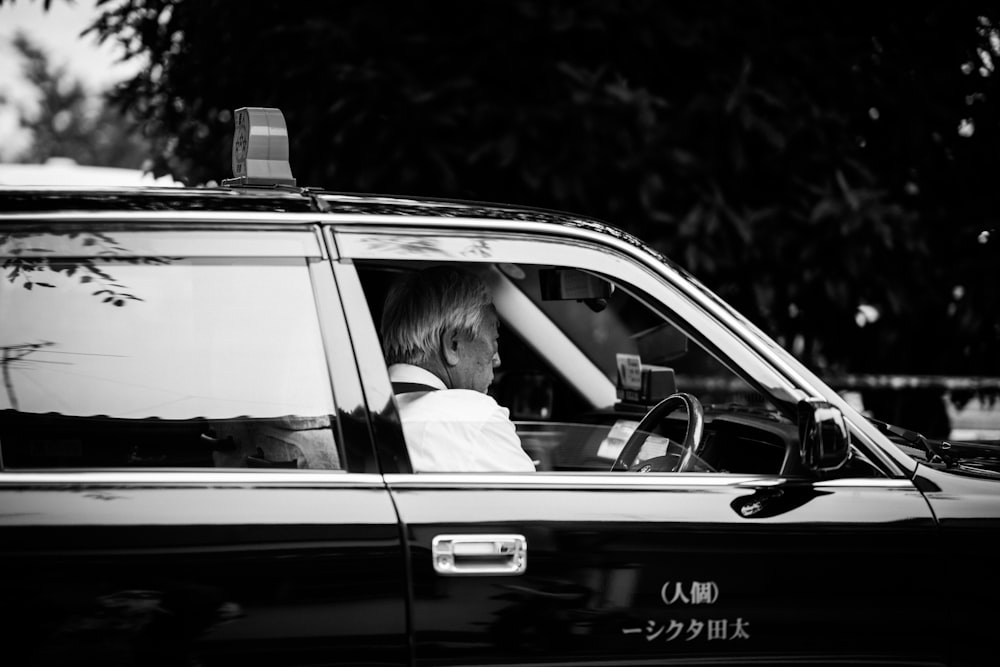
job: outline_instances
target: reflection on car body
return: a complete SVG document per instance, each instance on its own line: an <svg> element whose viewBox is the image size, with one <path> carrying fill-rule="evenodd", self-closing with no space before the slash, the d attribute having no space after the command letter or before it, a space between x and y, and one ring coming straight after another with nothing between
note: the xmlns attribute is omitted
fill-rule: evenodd
<svg viewBox="0 0 1000 667"><path fill-rule="evenodd" d="M218 188L0 189L0 339L3 385L0 395L0 595L7 650L33 664L713 664L733 662L983 664L989 660L1000 576L990 574L982 550L1000 520L995 447L934 442L899 427L867 420L795 359L655 250L604 223L562 213L478 203L340 194L316 189L237 182ZM386 287L396 277L439 263L460 266L488 282L500 320L502 363L491 392L507 407L535 473L413 473L377 332ZM969 587L934 573L940 563L984 564Z"/></svg>

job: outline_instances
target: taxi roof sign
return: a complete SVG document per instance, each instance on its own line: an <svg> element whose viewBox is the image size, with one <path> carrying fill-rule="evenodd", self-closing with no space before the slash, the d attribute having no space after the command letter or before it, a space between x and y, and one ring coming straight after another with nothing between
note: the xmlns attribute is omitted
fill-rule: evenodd
<svg viewBox="0 0 1000 667"><path fill-rule="evenodd" d="M290 169L287 127L282 113L278 108L255 107L243 107L235 110L235 127L232 149L232 162L233 178L224 180L223 185L296 185Z"/></svg>

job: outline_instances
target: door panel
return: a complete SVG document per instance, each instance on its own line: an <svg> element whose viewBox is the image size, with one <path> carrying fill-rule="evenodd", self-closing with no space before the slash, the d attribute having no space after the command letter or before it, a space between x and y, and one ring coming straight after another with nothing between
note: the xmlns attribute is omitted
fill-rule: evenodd
<svg viewBox="0 0 1000 667"><path fill-rule="evenodd" d="M33 475L6 475L0 486L0 528L4 538L0 547L1 591L5 652L26 657L26 664L65 665L242 665L405 664L408 658L404 609L405 579L395 513L378 476L325 473L276 477L268 473L239 479L179 477L170 483L171 473L158 473L160 482L86 483L78 477L78 490L67 490L59 483L29 483Z"/></svg>
<svg viewBox="0 0 1000 667"><path fill-rule="evenodd" d="M369 312L354 309L347 315L352 336L375 339L387 279L434 262L475 270L487 282L503 326L496 398L515 415L522 446L538 461L536 474L449 473L385 474L403 525L410 571L412 640L416 664L718 664L942 662L945 642L938 619L915 609L942 609L941 584L924 576L938 546L935 522L923 496L852 420L852 459L826 481L801 467L798 401L824 396L854 419L861 420L842 400L810 385L807 374L747 324L669 268L610 243L603 245L519 226L517 234L474 233L471 226L408 234L398 228L337 232L341 255L356 260ZM703 474L608 473L645 411L673 392L691 393L705 406L705 437L694 437ZM649 461L669 462L675 443L686 442L690 415L662 422L628 466L637 469ZM364 381L370 409L394 426L396 415L382 355L372 346ZM549 280L584 274L612 285L611 297L585 305ZM489 572L441 545L464 542L477 546ZM506 562L524 537L525 572Z"/></svg>
<svg viewBox="0 0 1000 667"><path fill-rule="evenodd" d="M940 593L927 584L915 585L933 545L933 524L922 496L904 482L807 484L757 487L756 480L722 476L588 475L534 477L431 476L389 478L409 543L413 576L415 651L418 664L512 660L521 663L637 661L724 662L738 657L819 661L849 658L875 662L893 657L932 662L941 657L942 646L932 618L912 613L919 606L932 609ZM526 572L520 576L445 576L434 571L431 544L437 535L485 534L522 534L526 539Z"/></svg>
<svg viewBox="0 0 1000 667"><path fill-rule="evenodd" d="M23 244L40 259L24 265L46 276L48 289L25 289L17 281L0 283L0 345L17 351L17 364L5 355L4 389L0 391L0 621L5 653L41 665L241 665L407 664L405 563L395 510L379 474L360 381L329 258L315 227L210 230L203 233L141 229L25 230Z"/></svg>

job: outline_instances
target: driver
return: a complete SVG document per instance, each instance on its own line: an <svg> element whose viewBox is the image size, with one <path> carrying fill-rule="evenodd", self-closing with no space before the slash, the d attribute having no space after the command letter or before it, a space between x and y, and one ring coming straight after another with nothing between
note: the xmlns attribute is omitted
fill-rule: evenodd
<svg viewBox="0 0 1000 667"><path fill-rule="evenodd" d="M486 285L476 275L456 268L440 266L401 276L388 290L383 311L381 331L384 353L414 472L472 471L530 472L536 468L523 449L508 411L486 393L500 362L498 351L498 318Z"/></svg>

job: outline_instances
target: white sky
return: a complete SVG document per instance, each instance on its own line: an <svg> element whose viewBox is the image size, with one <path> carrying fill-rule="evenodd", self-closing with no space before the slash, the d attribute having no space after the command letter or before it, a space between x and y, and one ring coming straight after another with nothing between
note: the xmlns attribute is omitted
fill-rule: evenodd
<svg viewBox="0 0 1000 667"><path fill-rule="evenodd" d="M16 109L20 107L31 109L35 101L32 89L22 75L23 61L12 46L13 35L20 29L48 52L53 65L65 67L71 76L80 79L88 91L95 93L133 75L138 67L138 63L116 63L119 52L113 43L99 44L95 35L80 36L81 32L99 15L95 0L52 0L50 9L45 12L43 0L5 0L0 7L0 92L8 101L0 103L0 162L10 161L16 153L25 148L29 140L28 136L18 125Z"/></svg>

